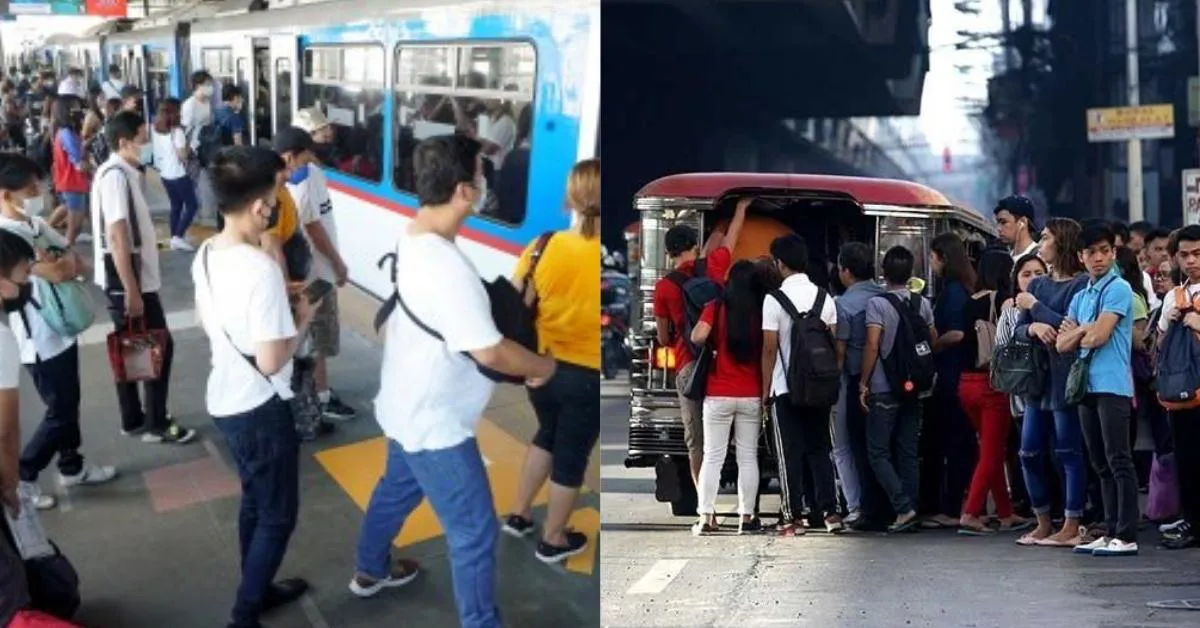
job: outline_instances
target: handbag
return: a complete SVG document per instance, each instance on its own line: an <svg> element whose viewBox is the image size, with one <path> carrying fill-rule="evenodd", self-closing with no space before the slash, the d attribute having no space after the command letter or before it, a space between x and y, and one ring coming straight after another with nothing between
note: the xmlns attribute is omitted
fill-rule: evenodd
<svg viewBox="0 0 1200 628"><path fill-rule="evenodd" d="M994 390L1017 396L1041 397L1044 391L1046 379L1044 375L1047 368L1047 357L1043 349L1032 342L1017 339L996 348L991 360L990 383Z"/></svg>
<svg viewBox="0 0 1200 628"><path fill-rule="evenodd" d="M167 342L167 331L159 329L147 330L144 319L130 319L125 330L115 330L107 335L107 351L114 378L117 383L126 383L158 380L161 376L164 360L164 353Z"/></svg>
<svg viewBox="0 0 1200 628"><path fill-rule="evenodd" d="M1065 400L1068 405L1078 405L1082 402L1088 391L1088 384L1090 365L1095 351L1088 349L1080 349L1070 367L1067 376L1065 394ZM1104 293L1115 278L1109 280L1099 292L1097 299L1093 321L1097 319L1100 313Z"/></svg>
<svg viewBox="0 0 1200 628"><path fill-rule="evenodd" d="M699 350L690 373L690 378L683 382L680 391L685 398L695 401L701 401L706 397L707 385L710 374L715 367L716 351L714 347L717 331L716 327L719 320L721 301L717 299L714 303L713 325L708 340Z"/></svg>
<svg viewBox="0 0 1200 628"><path fill-rule="evenodd" d="M141 278L141 253L142 241L138 219L138 215L133 192L133 186L126 173L120 172L126 183L128 210L128 223L131 233L131 262L134 275L140 286ZM99 203L100 224L98 228L100 236L100 245L103 252L103 270L105 278L106 293L111 295L118 294L124 294L125 290L107 242L107 229L104 213L103 203ZM97 175L98 179L104 176L112 169L122 167L114 164Z"/></svg>
<svg viewBox="0 0 1200 628"><path fill-rule="evenodd" d="M1175 453L1165 455L1155 455L1152 465L1150 476L1147 506L1145 512L1146 517L1152 521L1166 521L1175 518L1180 512L1180 498L1178 480L1175 465Z"/></svg>

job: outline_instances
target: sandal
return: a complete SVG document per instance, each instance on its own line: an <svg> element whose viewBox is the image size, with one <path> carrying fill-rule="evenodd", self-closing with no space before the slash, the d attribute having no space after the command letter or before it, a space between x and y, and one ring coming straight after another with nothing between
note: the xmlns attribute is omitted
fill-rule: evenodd
<svg viewBox="0 0 1200 628"><path fill-rule="evenodd" d="M1047 538L1036 541L1035 544L1042 547L1068 548L1072 548L1083 543L1083 539L1079 537L1074 537L1073 539L1066 541L1057 540L1052 537L1047 537Z"/></svg>
<svg viewBox="0 0 1200 628"><path fill-rule="evenodd" d="M915 514L912 517L905 521L891 524L888 528L888 533L896 533L909 531L920 524L920 520Z"/></svg>
<svg viewBox="0 0 1200 628"><path fill-rule="evenodd" d="M978 527L959 525L957 531L958 535L971 536L990 536L996 532L985 525L985 526Z"/></svg>
<svg viewBox="0 0 1200 628"><path fill-rule="evenodd" d="M795 523L781 525L778 529L778 536L785 537L794 537L806 535L806 529L802 526Z"/></svg>
<svg viewBox="0 0 1200 628"><path fill-rule="evenodd" d="M1001 523L999 529L1002 532L1013 532L1026 530L1036 525L1036 521L1032 519L1024 519L1012 524L1005 524Z"/></svg>
<svg viewBox="0 0 1200 628"><path fill-rule="evenodd" d="M1033 533L1028 533L1017 539L1016 544L1020 546L1035 546L1042 542L1050 537L1043 537L1039 538L1034 536Z"/></svg>

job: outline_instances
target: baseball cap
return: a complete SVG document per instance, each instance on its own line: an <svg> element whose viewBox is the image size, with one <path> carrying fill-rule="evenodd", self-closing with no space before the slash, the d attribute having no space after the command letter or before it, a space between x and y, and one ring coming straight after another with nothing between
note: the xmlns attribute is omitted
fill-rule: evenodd
<svg viewBox="0 0 1200 628"><path fill-rule="evenodd" d="M276 152L281 154L285 153L309 151L314 150L315 144L310 134L306 131L295 126L290 126L279 131L276 135L273 142L273 147Z"/></svg>

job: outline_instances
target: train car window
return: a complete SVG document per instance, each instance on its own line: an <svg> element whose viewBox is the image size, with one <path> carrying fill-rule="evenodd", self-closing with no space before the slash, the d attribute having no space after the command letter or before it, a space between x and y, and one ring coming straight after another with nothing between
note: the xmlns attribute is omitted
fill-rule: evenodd
<svg viewBox="0 0 1200 628"><path fill-rule="evenodd" d="M356 44L332 46L313 46L305 48L299 104L300 108L319 107L335 131L332 154L323 158L329 166L349 175L375 182L382 181L385 86L385 50L381 45Z"/></svg>
<svg viewBox="0 0 1200 628"><path fill-rule="evenodd" d="M396 156L394 180L400 190L414 192L411 154L418 142L432 136L458 132L468 134L484 142L485 158L484 166L489 192L481 215L506 224L517 225L525 220L531 155L536 69L536 52L532 44L524 42L464 43L458 44L401 45L396 52L395 76Z"/></svg>
<svg viewBox="0 0 1200 628"><path fill-rule="evenodd" d="M142 57L138 57L134 59L135 68L134 81L136 85L144 90L146 86L143 79L144 75L144 63Z"/></svg>
<svg viewBox="0 0 1200 628"><path fill-rule="evenodd" d="M169 96L170 80L169 75L170 63L167 53L162 51L149 51L148 56L148 86L147 91L151 97L151 107L152 111L156 110L156 104Z"/></svg>
<svg viewBox="0 0 1200 628"><path fill-rule="evenodd" d="M276 124L275 131L291 126L292 120L292 89L291 84L292 64L290 59L282 58L276 60L275 66L277 79L277 88L274 94L275 98Z"/></svg>
<svg viewBox="0 0 1200 628"><path fill-rule="evenodd" d="M235 80L234 56L231 48L206 48L201 50L201 57L202 69L208 71L213 77L223 85L234 84Z"/></svg>

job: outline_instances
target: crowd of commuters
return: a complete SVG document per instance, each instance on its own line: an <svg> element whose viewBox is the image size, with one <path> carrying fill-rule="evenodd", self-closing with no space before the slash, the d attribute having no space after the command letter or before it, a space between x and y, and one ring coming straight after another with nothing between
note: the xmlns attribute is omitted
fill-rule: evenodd
<svg viewBox="0 0 1200 628"><path fill-rule="evenodd" d="M794 537L815 526L836 534L849 529L899 531L948 528L968 537L1010 532L1019 546L1062 547L1101 557L1138 554L1138 530L1152 514L1166 549L1196 547L1195 525L1200 514L1200 442L1193 403L1160 399L1158 377L1165 368L1174 387L1200 389L1200 373L1177 375L1180 349L1200 342L1200 333L1170 335L1176 326L1199 330L1200 227L1192 224L1171 232L1152 225L1050 218L1039 230L1032 201L1014 195L994 207L999 242L968 241L954 232L937 234L929 244L928 265L936 281L927 287L913 275L917 253L900 245L877 253L864 243L846 242L837 254L837 277L824 284L801 236L780 235L762 260L731 261L750 199L741 199L728 226L715 229L702 249L695 228L676 224L663 239L675 269L655 285L654 306L659 344L674 347L683 426L699 503L694 535L715 534L721 527L715 503L731 438L737 461L738 533L760 532L760 430L777 465L782 504L776 533ZM1139 495L1178 496L1178 508L1142 509ZM826 362L834 354L841 390L829 395Z"/></svg>
<svg viewBox="0 0 1200 628"><path fill-rule="evenodd" d="M276 132L270 148L249 146L241 119L241 92L227 84L214 104L218 86L204 70L193 73L190 98L161 100L152 121L141 114L141 91L123 83L115 66L104 83L88 90L82 74L72 69L60 85L52 77L20 94L22 111L50 109L49 122L31 135L30 147L45 146L48 160L38 164L38 150L0 152L0 426L0 500L11 517L23 507L54 509L55 497L42 491L38 476L55 460L64 486L98 485L117 477L117 469L84 458L79 415L81 392L78 340L39 306L63 290L98 285L115 329L150 333L161 354L160 370L148 381L116 383L122 433L150 444L186 445L197 433L171 417L168 394L175 348L161 295L166 283L147 191L149 168L157 170L170 202L170 250L191 254L195 310L212 352L204 405L228 446L243 489L238 520L240 579L229 627L257 628L261 614L299 598L309 586L302 578L275 579L301 508L299 443L326 434L357 414L330 389L326 362L339 353L337 291L348 279L320 154L333 138L333 126L317 107L296 112L292 126ZM392 543L411 511L428 498L447 533L457 609L464 626L501 626L494 595L498 532L522 537L534 532L533 497L549 482L550 504L534 555L549 564L582 552L589 540L568 526L599 431L599 266L580 262L599 258L600 168L596 159L576 164L567 186L572 227L537 238L519 259L511 284L531 310L539 346L525 346L504 334L517 333L493 308L500 282L485 283L454 237L483 203L486 147L467 133L425 139L413 152L413 168L421 209L401 233L395 251L394 296L402 307L387 317L380 390L374 414L389 442L387 462L363 520L350 591L363 598L407 583L420 572L416 561L390 556ZM499 521L474 430L497 380L525 382L539 423L512 510ZM0 540L0 625L30 605L24 582L7 571L15 557L5 525ZM25 364L47 409L36 432L21 439L17 401L19 364ZM208 208L219 213L219 233L198 245L186 238L193 217ZM88 261L77 250L90 219L93 251ZM16 89L6 80L3 99Z"/></svg>

